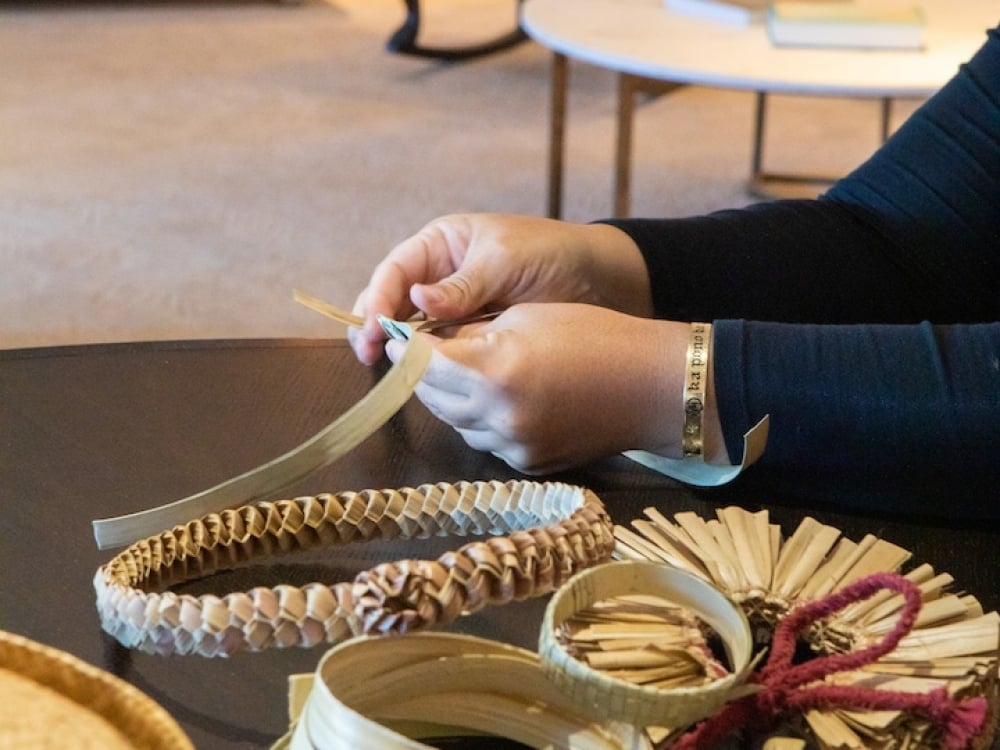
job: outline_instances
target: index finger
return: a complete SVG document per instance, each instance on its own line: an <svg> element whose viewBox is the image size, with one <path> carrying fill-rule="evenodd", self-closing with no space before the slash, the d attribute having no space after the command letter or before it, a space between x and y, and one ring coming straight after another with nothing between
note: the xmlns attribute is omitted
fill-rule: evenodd
<svg viewBox="0 0 1000 750"><path fill-rule="evenodd" d="M448 244L436 221L426 226L417 233L398 244L374 269L368 285L359 297L354 312L366 319L365 333L375 334L377 326L376 316L381 314L394 319L405 319L410 317L419 309L411 298L410 291L415 284L435 283L455 271Z"/></svg>

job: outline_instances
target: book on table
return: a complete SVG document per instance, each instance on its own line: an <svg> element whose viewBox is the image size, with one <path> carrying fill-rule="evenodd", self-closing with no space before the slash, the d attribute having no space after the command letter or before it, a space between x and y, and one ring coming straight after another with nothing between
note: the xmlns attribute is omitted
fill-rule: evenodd
<svg viewBox="0 0 1000 750"><path fill-rule="evenodd" d="M663 0L664 8L681 14L693 16L734 26L747 26L756 21L762 21L771 0Z"/></svg>
<svg viewBox="0 0 1000 750"><path fill-rule="evenodd" d="M921 6L909 3L878 2L874 0L821 2L794 0L779 0L770 4L766 14L766 25L769 37L775 46L859 49L917 50L924 47L926 21Z"/></svg>
<svg viewBox="0 0 1000 750"><path fill-rule="evenodd" d="M764 21L768 9L774 0L662 0L664 8L675 12L733 26L748 26L753 23ZM853 0L799 0L804 3L823 2L838 2L849 3Z"/></svg>

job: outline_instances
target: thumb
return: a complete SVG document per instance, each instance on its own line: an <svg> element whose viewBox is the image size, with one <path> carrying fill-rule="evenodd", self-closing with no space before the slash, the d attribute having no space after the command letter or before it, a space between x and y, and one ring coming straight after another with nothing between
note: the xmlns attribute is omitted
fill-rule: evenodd
<svg viewBox="0 0 1000 750"><path fill-rule="evenodd" d="M416 284L412 287L410 295L413 303L430 317L439 318L457 318L472 314L493 300L492 290L485 283L486 274L481 270L477 273L475 268L462 268L434 284Z"/></svg>

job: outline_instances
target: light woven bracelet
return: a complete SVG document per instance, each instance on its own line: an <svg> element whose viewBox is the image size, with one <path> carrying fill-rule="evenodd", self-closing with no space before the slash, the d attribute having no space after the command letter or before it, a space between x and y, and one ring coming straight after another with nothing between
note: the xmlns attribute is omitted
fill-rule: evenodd
<svg viewBox="0 0 1000 750"><path fill-rule="evenodd" d="M600 500L591 491L565 484L516 481L423 485L416 488L331 494L255 504L206 516L131 545L98 570L94 582L102 627L126 646L161 654L229 655L241 650L337 643L355 635L405 632L447 622L486 606L550 593L581 569L608 559L614 547L613 526ZM380 564L345 583L255 588L245 592L199 596L143 589L155 581L160 588L236 567L258 555L295 552L311 548L371 540L472 534L506 535L471 542L434 560L407 560Z"/></svg>

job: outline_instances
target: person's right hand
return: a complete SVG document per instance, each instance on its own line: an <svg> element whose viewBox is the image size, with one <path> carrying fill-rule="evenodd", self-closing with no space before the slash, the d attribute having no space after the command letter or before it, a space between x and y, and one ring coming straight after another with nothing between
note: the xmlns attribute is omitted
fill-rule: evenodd
<svg viewBox="0 0 1000 750"><path fill-rule="evenodd" d="M600 305L635 315L648 316L652 309L647 272L638 248L624 232L606 224L576 224L534 217L490 214L469 214L441 217L395 247L375 268L368 285L355 303L354 312L366 318L363 329L350 329L348 335L358 359L369 365L382 357L385 334L375 319L378 314L404 320L419 310L432 318L458 318L490 310L501 310L520 302L577 302Z"/></svg>

